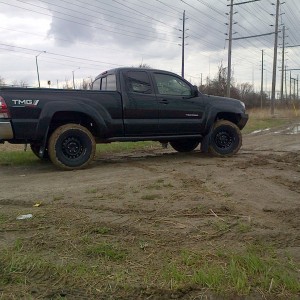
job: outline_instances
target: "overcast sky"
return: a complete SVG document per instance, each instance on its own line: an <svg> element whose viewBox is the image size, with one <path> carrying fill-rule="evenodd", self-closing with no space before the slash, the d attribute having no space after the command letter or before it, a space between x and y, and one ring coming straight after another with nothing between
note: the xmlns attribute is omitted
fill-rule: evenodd
<svg viewBox="0 0 300 300"><path fill-rule="evenodd" d="M16 81L24 81L30 86L38 86L36 66L35 60L37 56L42 86L46 86L49 79L52 87L61 87L67 79L72 84L72 70L77 83L83 79L93 78L103 71L120 66L137 66L144 63L154 68L164 69L181 74L181 37L183 11L186 10L186 23L185 72L185 78L198 85L202 74L204 84L207 76L214 77L220 64L227 66L227 57L228 45L226 38L229 8L227 0L72 0L5 0L0 2L0 75L8 85ZM270 89L272 70L274 35L233 41L232 61L234 70L233 75L236 82L245 82L254 83L256 90L260 90L261 70L261 50L264 50L266 90ZM234 38L268 33L274 31L275 17L270 14L275 14L275 0L262 0L256 2L234 6ZM300 44L300 27L298 19L300 12L300 0L286 0L280 9L281 13L280 24L285 24L288 29L286 40L289 46ZM287 68L300 68L300 47L287 48ZM281 67L281 48L279 50L278 67ZM279 89L280 73L278 69L278 80L277 89ZM246 1L234 0L236 4ZM298 72L294 71L293 76L297 76ZM278 39L281 43L282 33Z"/></svg>

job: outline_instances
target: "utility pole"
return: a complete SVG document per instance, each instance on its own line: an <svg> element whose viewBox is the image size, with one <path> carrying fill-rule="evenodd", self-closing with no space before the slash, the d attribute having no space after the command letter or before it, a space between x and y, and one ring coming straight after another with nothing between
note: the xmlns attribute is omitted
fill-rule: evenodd
<svg viewBox="0 0 300 300"><path fill-rule="evenodd" d="M228 58L227 87L227 97L230 97L231 79L232 70L231 70L232 50L232 41L235 40L253 38L253 37L269 35L274 34L272 33L263 34L259 35L255 35L246 37L237 38L233 38L233 24L237 24L237 22L233 23L233 14L234 16L233 8L234 6L257 2L262 0L248 0L243 2L235 3L234 4L234 0L230 0L230 4L226 5L230 7L230 11L229 16L230 14L230 19L229 24L227 22L226 25L229 25L229 30L228 39L229 42L228 47Z"/></svg>
<svg viewBox="0 0 300 300"><path fill-rule="evenodd" d="M235 0L231 0L230 9L230 13L229 32L229 36L228 55L228 70L227 77L227 97L230 97L231 79L231 66L232 48L232 41L233 29L232 31L233 25L233 1Z"/></svg>
<svg viewBox="0 0 300 300"><path fill-rule="evenodd" d="M287 92L287 66L285 66L285 93L286 101L288 97Z"/></svg>
<svg viewBox="0 0 300 300"><path fill-rule="evenodd" d="M262 51L262 62L261 69L262 67L261 74L261 110L263 106L263 87L264 71L264 50L260 50Z"/></svg>
<svg viewBox="0 0 300 300"><path fill-rule="evenodd" d="M182 22L183 20L182 28L183 29L179 31L182 31L182 37L178 37L182 39L182 43L180 44L179 44L182 48L182 62L181 75L184 79L184 68L185 52L185 48L186 44L185 43L185 39L189 37L185 35L185 34L188 29L185 29L185 25L186 19L185 15L185 11L184 9L183 15Z"/></svg>
<svg viewBox="0 0 300 300"><path fill-rule="evenodd" d="M299 98L299 75L297 75L297 101Z"/></svg>
<svg viewBox="0 0 300 300"><path fill-rule="evenodd" d="M284 68L285 62L285 26L283 26L283 38L282 55L282 68L281 85L281 102L283 102L284 94L284 73L285 73L284 69L286 68Z"/></svg>
<svg viewBox="0 0 300 300"><path fill-rule="evenodd" d="M271 105L271 115L274 116L275 97L276 87L276 79L277 63L277 59L278 41L278 32L279 14L280 0L277 0L276 7L276 12L275 31L274 52L273 63L273 69L272 86Z"/></svg>
<svg viewBox="0 0 300 300"><path fill-rule="evenodd" d="M291 99L292 92L292 73L290 70L290 101L292 98Z"/></svg>

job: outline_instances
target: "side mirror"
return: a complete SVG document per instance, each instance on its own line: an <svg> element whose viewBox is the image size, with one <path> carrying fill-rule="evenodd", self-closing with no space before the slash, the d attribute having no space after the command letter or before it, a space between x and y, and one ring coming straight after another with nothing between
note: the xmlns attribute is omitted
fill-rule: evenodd
<svg viewBox="0 0 300 300"><path fill-rule="evenodd" d="M193 85L192 88L192 96L194 97L198 97L199 95L198 87L195 85Z"/></svg>

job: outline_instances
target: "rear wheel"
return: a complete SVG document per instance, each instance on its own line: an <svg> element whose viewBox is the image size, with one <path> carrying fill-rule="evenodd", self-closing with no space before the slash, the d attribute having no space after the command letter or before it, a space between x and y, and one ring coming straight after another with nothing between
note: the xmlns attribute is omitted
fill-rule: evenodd
<svg viewBox="0 0 300 300"><path fill-rule="evenodd" d="M57 128L53 133L49 139L48 148L50 158L53 163L60 168L66 170L81 169L88 165L92 160L94 158L96 145L94 137L88 129L80 125L76 124L67 124Z"/></svg>
<svg viewBox="0 0 300 300"><path fill-rule="evenodd" d="M34 144L30 144L30 147L32 151L39 159L47 161L48 159L49 161L49 154L47 149L44 150L44 152L43 157L40 157L39 153L41 146L42 145L36 144L32 143Z"/></svg>
<svg viewBox="0 0 300 300"><path fill-rule="evenodd" d="M176 151L181 152L190 152L194 150L199 144L199 141L197 140L178 140L174 141L171 141L170 144Z"/></svg>
<svg viewBox="0 0 300 300"><path fill-rule="evenodd" d="M233 123L229 121L225 120L218 120L214 125L212 130L209 148L209 152L217 156L230 156L236 154L239 150L242 144L242 136L239 128Z"/></svg>

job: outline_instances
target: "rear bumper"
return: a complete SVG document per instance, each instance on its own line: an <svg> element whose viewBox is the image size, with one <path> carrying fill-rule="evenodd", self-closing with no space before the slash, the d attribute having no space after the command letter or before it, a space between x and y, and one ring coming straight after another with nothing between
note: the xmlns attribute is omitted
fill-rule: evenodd
<svg viewBox="0 0 300 300"><path fill-rule="evenodd" d="M13 139L13 132L12 127L10 121L1 121L0 119L0 141L8 140Z"/></svg>

